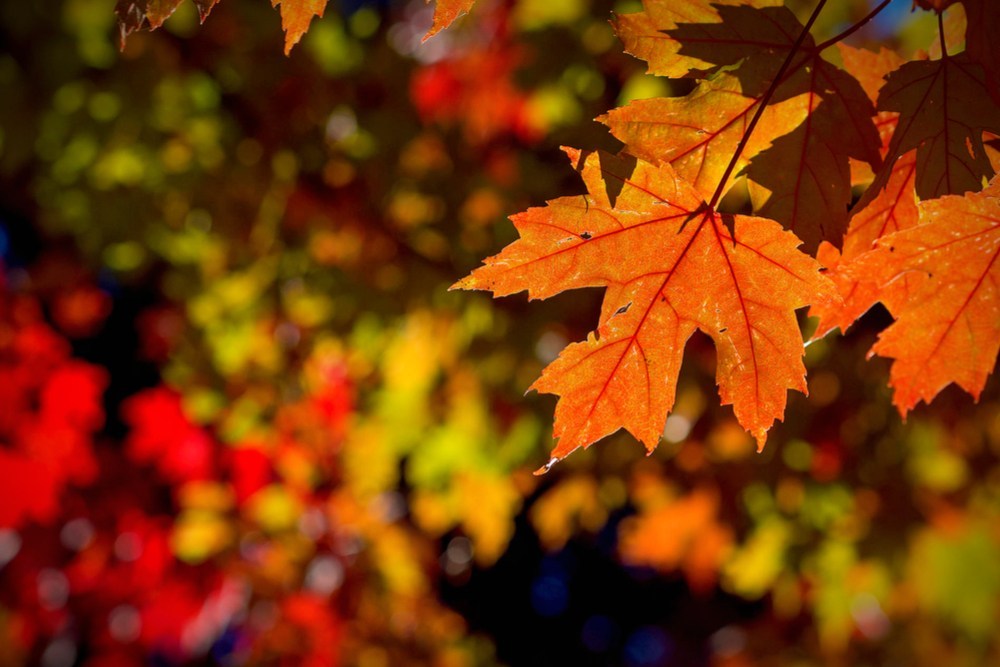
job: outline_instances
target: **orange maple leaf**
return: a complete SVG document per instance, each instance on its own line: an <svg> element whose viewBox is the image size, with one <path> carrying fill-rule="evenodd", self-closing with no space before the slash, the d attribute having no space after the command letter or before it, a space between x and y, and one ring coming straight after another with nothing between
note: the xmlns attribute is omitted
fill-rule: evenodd
<svg viewBox="0 0 1000 667"><path fill-rule="evenodd" d="M765 93L750 98L743 93L740 79L730 74L721 73L709 81L705 81L686 96L636 100L596 119L608 126L613 135L624 143L629 153L655 164L670 163L681 177L691 182L703 196L710 197L717 186ZM735 174L748 165L750 157L764 150L776 139L805 118L807 100L804 95L767 106L736 165Z"/></svg>
<svg viewBox="0 0 1000 667"><path fill-rule="evenodd" d="M822 337L838 326L843 331L879 300L895 315L918 292L927 276L922 272L909 272L888 283L879 280L871 270L867 255L880 237L918 225L917 180L921 168L928 169L919 162L920 148L889 158L877 179L852 209L852 219L841 256L833 246L820 246L818 258L829 270L828 275L839 288L842 302L817 302L809 313L821 317L814 338ZM994 172L985 145L976 154L971 143L961 143L967 134L979 136L982 145L982 132L974 131L970 118L988 116L962 108L947 109L947 104L966 104L973 93L982 98L982 89L975 93L975 87L981 84L963 76L964 68L975 66L953 57L932 62L910 63L921 67L928 80L904 85L897 79L902 68L904 79L913 78L918 70L907 70L899 57L887 50L877 53L841 46L845 67L856 75L868 94L873 96L881 80L888 79L880 94L912 95L921 89L933 99L942 99L949 83L967 86L965 92L953 90L942 111L935 109L940 104L926 103L922 97L916 110L913 99L898 99L895 105L904 112L880 110L877 121L883 140L883 153L891 156L901 146L913 146L913 136L920 132L920 123L939 122L942 134L926 149L940 158L940 151L956 150L963 153L954 157L953 167L974 157L973 164L984 173ZM961 169L959 174L950 174L946 163L934 167L945 185L965 179L970 187L976 182L968 169ZM959 135L948 149L949 132ZM918 90L905 92L910 85ZM991 107L987 97L984 108Z"/></svg>
<svg viewBox="0 0 1000 667"><path fill-rule="evenodd" d="M540 392L558 394L554 432L558 440L550 464L624 427L652 450L657 444L673 402L685 342L698 329L713 338L718 351L718 383L723 404L733 404L737 419L763 447L769 427L783 415L788 388L806 392L802 337L793 311L823 296L835 298L833 285L820 274L818 262L796 249L800 241L774 221L752 216L722 214L709 207L697 191L668 164L657 166L631 158L565 148L588 188L588 195L561 198L512 217L521 237L453 287L490 290L498 297L527 289L529 298L546 298L567 289L598 286L607 287L598 331L583 342L569 345L531 387Z"/></svg>
<svg viewBox="0 0 1000 667"><path fill-rule="evenodd" d="M285 43L285 55L289 54L292 48L297 44L308 29L313 17L322 17L328 0L271 0L272 7L277 7L280 3L280 12L282 20L282 27L286 34Z"/></svg>
<svg viewBox="0 0 1000 667"><path fill-rule="evenodd" d="M850 159L862 160L876 168L880 165L879 136L873 122L874 106L855 77L820 56L829 43L815 44L791 11L777 3L759 0L720 2L699 0L688 3L645 3L644 12L617 17L615 25L628 51L648 61L651 74L700 78L714 74L687 97L638 101L601 118L631 153L655 162L669 161L688 179L714 190L736 144L783 62L795 52L793 61L773 92L773 105L767 109L736 166L747 176L754 211L793 230L811 252L823 238L839 245L847 227L851 190Z"/></svg>
<svg viewBox="0 0 1000 667"><path fill-rule="evenodd" d="M890 384L894 389L894 402L903 416L921 400L929 402L952 381L977 398L994 366L1000 344L1000 178L982 192L923 201L919 203L920 225L879 239L876 249L865 256L858 269L870 271L874 280L884 285L913 273L925 276L919 288L891 308L896 321L882 333L870 353L894 359L890 375Z"/></svg>
<svg viewBox="0 0 1000 667"><path fill-rule="evenodd" d="M644 0L642 12L616 15L612 22L628 53L648 62L648 71L652 74L674 78L694 76L701 77L724 66L736 64L747 57L775 62L773 72L803 27L791 12L782 6L782 0L691 0L684 2L659 2Z"/></svg>

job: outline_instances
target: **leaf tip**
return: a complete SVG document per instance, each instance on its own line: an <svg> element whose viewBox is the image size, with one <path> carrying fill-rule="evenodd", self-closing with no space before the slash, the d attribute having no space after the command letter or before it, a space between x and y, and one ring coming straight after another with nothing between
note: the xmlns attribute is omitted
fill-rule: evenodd
<svg viewBox="0 0 1000 667"><path fill-rule="evenodd" d="M579 162L583 151L580 149L564 145L559 148L569 157L571 164L573 164L575 168L579 168Z"/></svg>
<svg viewBox="0 0 1000 667"><path fill-rule="evenodd" d="M471 290L484 289L478 285L476 279L471 274L457 281L448 287L448 291L466 290L465 291Z"/></svg>
<svg viewBox="0 0 1000 667"><path fill-rule="evenodd" d="M767 428L760 428L754 430L752 434L756 441L757 445L757 452L758 454L762 453L766 443L767 435Z"/></svg>
<svg viewBox="0 0 1000 667"><path fill-rule="evenodd" d="M432 23L431 27L421 40L422 44L443 30L448 28L459 18L469 13L475 0L436 0ZM429 4L431 0L425 0Z"/></svg>
<svg viewBox="0 0 1000 667"><path fill-rule="evenodd" d="M804 349L824 339L835 331L839 329L838 325L831 324L820 318L820 321L817 325L817 327L808 340L804 341L803 346ZM840 334L844 334L842 330Z"/></svg>
<svg viewBox="0 0 1000 667"><path fill-rule="evenodd" d="M195 0L195 4L199 14L200 23L203 24L208 17L218 0Z"/></svg>
<svg viewBox="0 0 1000 667"><path fill-rule="evenodd" d="M436 20L434 24L421 39L421 44L426 43L430 39L440 33L445 26L438 24Z"/></svg>
<svg viewBox="0 0 1000 667"><path fill-rule="evenodd" d="M535 476L541 476L548 473L554 465L560 461L561 459L557 457L552 457L548 462L534 471L533 474Z"/></svg>

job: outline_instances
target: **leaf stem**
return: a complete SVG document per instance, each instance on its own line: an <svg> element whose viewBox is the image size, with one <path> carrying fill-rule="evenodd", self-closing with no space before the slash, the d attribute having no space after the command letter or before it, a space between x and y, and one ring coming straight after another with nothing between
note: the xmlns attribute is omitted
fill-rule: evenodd
<svg viewBox="0 0 1000 667"><path fill-rule="evenodd" d="M835 36L815 46L813 51L820 52L833 45L845 39L849 36L863 27L884 9L892 0L883 0L879 5L857 23Z"/></svg>
<svg viewBox="0 0 1000 667"><path fill-rule="evenodd" d="M941 48L941 60L947 60L948 56L947 47L943 22L943 14L938 12L937 17L939 29L939 36Z"/></svg>
<svg viewBox="0 0 1000 667"><path fill-rule="evenodd" d="M708 205L709 209L714 210L722 195L726 184L755 127L782 80L794 57L800 51L801 46L827 0L820 0L778 71L773 78L755 113L747 127Z"/></svg>

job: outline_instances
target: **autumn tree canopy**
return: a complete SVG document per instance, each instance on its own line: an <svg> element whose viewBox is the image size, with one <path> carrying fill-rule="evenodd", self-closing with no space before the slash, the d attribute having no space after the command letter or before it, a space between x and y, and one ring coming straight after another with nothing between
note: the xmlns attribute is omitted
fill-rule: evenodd
<svg viewBox="0 0 1000 667"><path fill-rule="evenodd" d="M995 628L1000 616L1000 394L992 375L1000 348L1000 11L990 0L434 0L365 1L289 0L65 0L2 5L0 13L0 264L0 665L266 664L421 665L561 664L686 665L992 664L1000 660Z"/></svg>

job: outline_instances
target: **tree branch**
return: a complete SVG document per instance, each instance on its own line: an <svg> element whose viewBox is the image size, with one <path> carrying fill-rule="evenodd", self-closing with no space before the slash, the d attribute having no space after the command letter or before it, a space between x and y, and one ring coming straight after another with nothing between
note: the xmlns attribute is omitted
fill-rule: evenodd
<svg viewBox="0 0 1000 667"><path fill-rule="evenodd" d="M820 0L773 79L740 141L709 203L709 208L714 210L722 195L726 184L738 160L767 105L781 82L795 55L801 50L801 46L822 9L826 3L826 0Z"/></svg>

